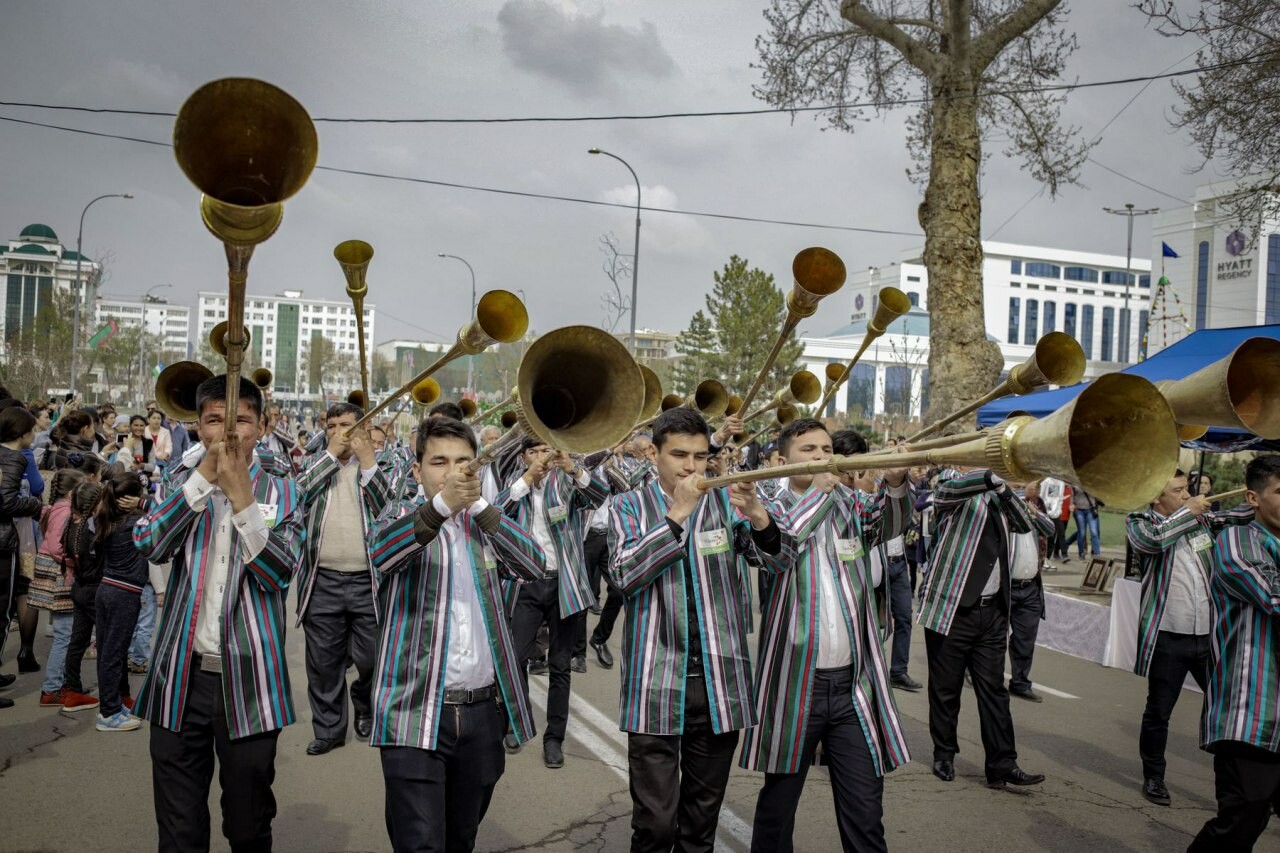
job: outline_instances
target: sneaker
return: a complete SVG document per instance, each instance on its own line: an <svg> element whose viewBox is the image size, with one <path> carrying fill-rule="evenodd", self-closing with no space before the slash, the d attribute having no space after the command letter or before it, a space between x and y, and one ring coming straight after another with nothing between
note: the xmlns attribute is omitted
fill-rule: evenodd
<svg viewBox="0 0 1280 853"><path fill-rule="evenodd" d="M100 732L131 731L140 728L141 721L131 716L122 710L108 718L98 715L95 729Z"/></svg>
<svg viewBox="0 0 1280 853"><path fill-rule="evenodd" d="M99 708L99 700L95 697L63 688L63 702L62 706L63 710L71 712L95 709Z"/></svg>
<svg viewBox="0 0 1280 853"><path fill-rule="evenodd" d="M41 692L39 703L41 707L51 707L62 708L66 699L66 693L65 688L61 688L51 693Z"/></svg>
<svg viewBox="0 0 1280 853"><path fill-rule="evenodd" d="M148 664L146 661L140 662L129 661L128 666L128 672L136 674L145 674L148 670Z"/></svg>
<svg viewBox="0 0 1280 853"><path fill-rule="evenodd" d="M84 659L96 659L98 655L97 654L96 643L91 643L84 653Z"/></svg>
<svg viewBox="0 0 1280 853"><path fill-rule="evenodd" d="M132 713L136 703L136 699L130 695L122 695L121 700L122 706L130 713Z"/></svg>

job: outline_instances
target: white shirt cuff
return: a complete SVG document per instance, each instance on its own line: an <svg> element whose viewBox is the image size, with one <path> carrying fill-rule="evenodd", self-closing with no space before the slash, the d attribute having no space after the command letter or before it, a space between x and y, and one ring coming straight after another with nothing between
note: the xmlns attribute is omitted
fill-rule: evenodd
<svg viewBox="0 0 1280 853"><path fill-rule="evenodd" d="M591 473L584 468L576 481L576 482L579 487L585 487L589 485L591 481Z"/></svg>
<svg viewBox="0 0 1280 853"><path fill-rule="evenodd" d="M489 508L490 504L487 500L482 497L470 506L469 511L473 516L478 514Z"/></svg>
<svg viewBox="0 0 1280 853"><path fill-rule="evenodd" d="M444 500L441 493L437 493L432 500L432 504L435 509L442 517L447 518L451 517L452 511Z"/></svg>
<svg viewBox="0 0 1280 853"><path fill-rule="evenodd" d="M246 562L255 559L266 546L270 534L258 503L253 502L244 509L232 515L232 524L240 535L241 539L243 555Z"/></svg>
<svg viewBox="0 0 1280 853"><path fill-rule="evenodd" d="M206 509L209 497L216 487L208 482L206 478L196 469L183 485L183 491L188 504L192 510L199 513Z"/></svg>
<svg viewBox="0 0 1280 853"><path fill-rule="evenodd" d="M360 468L360 477L361 485L367 485L374 475L379 469L376 464L369 468Z"/></svg>
<svg viewBox="0 0 1280 853"><path fill-rule="evenodd" d="M521 500L531 493L531 488L523 476L516 480L510 488L509 493L510 500L517 501Z"/></svg>

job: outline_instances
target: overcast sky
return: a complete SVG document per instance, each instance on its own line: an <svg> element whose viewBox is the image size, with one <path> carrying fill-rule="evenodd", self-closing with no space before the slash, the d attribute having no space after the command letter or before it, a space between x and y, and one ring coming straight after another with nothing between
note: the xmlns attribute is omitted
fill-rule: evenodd
<svg viewBox="0 0 1280 853"><path fill-rule="evenodd" d="M611 0L424 0L392 3L302 2L24 0L8 4L0 38L0 100L174 111L197 85L223 76L257 76L290 91L315 117L486 117L639 113L757 108L754 38L764 31L761 0ZM638 173L649 205L913 232L921 189L908 182L900 111L842 134L804 115L592 123L445 125L318 124L322 165L598 200L634 202L634 183L621 163L585 153L594 144L626 158ZM523 288L535 330L601 321L605 289L597 240L611 230L630 253L634 215L623 209L501 195L317 171L287 207L281 231L258 248L249 271L250 295L299 288L316 297L345 298L343 277L330 252L341 239L364 238L377 250L368 275L378 338L446 339L470 316L467 268L436 253L463 255L474 266L479 290ZM113 253L107 294L136 297L155 284L171 283L170 300L195 305L198 289L225 289L224 254L199 221L197 192L178 169L168 149L0 122L0 240L35 221L49 224L72 246L82 205L103 192L133 192L134 201L104 200L91 209L84 228L86 254ZM1092 157L1163 195L1088 164L1081 185L1050 201L1017 164L994 156L984 174L983 233L1001 241L1124 254L1124 221L1102 213L1101 206L1175 207L1209 176L1192 174L1198 154L1166 121L1177 100L1168 81L1153 82L1110 126ZM839 253L851 270L890 262L923 239L723 221L646 212L641 236L639 326L679 331L702 303L714 272L735 252L790 285L790 258L803 247L822 244ZM1162 38L1120 0L1072 0L1069 22L1080 38L1067 79L1113 79L1193 66L1193 44ZM1 115L168 141L172 119L93 115L0 106ZM1141 88L1129 84L1072 93L1064 117L1093 137ZM833 299L800 332L821 335L846 323L848 301ZM1138 220L1135 255L1149 252L1149 221Z"/></svg>

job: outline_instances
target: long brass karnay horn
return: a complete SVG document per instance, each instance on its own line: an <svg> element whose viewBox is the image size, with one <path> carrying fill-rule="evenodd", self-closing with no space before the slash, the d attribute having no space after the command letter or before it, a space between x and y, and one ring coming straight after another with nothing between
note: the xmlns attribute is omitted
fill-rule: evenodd
<svg viewBox="0 0 1280 853"><path fill-rule="evenodd" d="M226 340L228 327L228 321L221 321L212 328L209 335L209 342L212 349L215 353L225 359L228 353ZM252 336L249 330L245 328L244 333L244 346L247 350L251 342Z"/></svg>
<svg viewBox="0 0 1280 853"><path fill-rule="evenodd" d="M470 425L477 423L497 411L505 408L513 404L517 397L517 390L513 389L511 393L504 399L484 410L475 412L465 421Z"/></svg>
<svg viewBox="0 0 1280 853"><path fill-rule="evenodd" d="M831 370L827 370L828 382L822 397L815 408L820 415L838 389L846 382L853 369L872 342L884 334L889 326L900 317L909 312L912 306L909 297L898 288L887 286L880 289L877 295L877 306L874 316L868 324L861 345L851 360L844 366L838 379L831 380Z"/></svg>
<svg viewBox="0 0 1280 853"><path fill-rule="evenodd" d="M549 332L530 345L519 367L517 390L517 425L470 463L467 469L474 472L504 449L527 435L536 436L553 448L568 453L589 453L612 446L627 436L639 416L644 400L644 377L624 344L611 334L590 326L569 326Z"/></svg>
<svg viewBox="0 0 1280 853"><path fill-rule="evenodd" d="M363 389L352 389L346 396L346 402L362 409L366 409L368 405L368 399Z"/></svg>
<svg viewBox="0 0 1280 853"><path fill-rule="evenodd" d="M1169 402L1179 423L1185 426L1180 430L1183 440L1199 439L1209 427L1228 427L1245 430L1266 439L1280 438L1280 341L1272 338L1255 337L1245 340L1229 355L1182 379L1157 382L1157 386Z"/></svg>
<svg viewBox="0 0 1280 853"><path fill-rule="evenodd" d="M180 361L168 365L159 375L156 380L154 394L157 406L164 414L176 421L183 422L196 420L198 416L196 408L196 390L202 382L214 376L212 370L204 365L194 361Z"/></svg>
<svg viewBox="0 0 1280 853"><path fill-rule="evenodd" d="M1244 496L1245 492L1248 490L1246 486L1221 493L1208 496L1204 499L1210 503L1218 501L1230 500Z"/></svg>
<svg viewBox="0 0 1280 853"><path fill-rule="evenodd" d="M207 229L223 243L227 261L229 289L225 343L227 367L226 412L233 419L238 408L240 374L247 339L244 326L244 301L248 265L255 246L269 238L279 226L283 213L283 202L302 188L315 165L319 146L314 126L304 107L282 90L262 81L244 78L230 78L212 81L196 90L183 104L174 123L173 144L175 157L183 172L202 193L201 214ZM229 449L238 447L238 433L229 430L225 439Z"/></svg>
<svg viewBox="0 0 1280 853"><path fill-rule="evenodd" d="M777 392L772 402L758 408L744 417L744 421L749 421L767 412L785 405L795 406L797 403L809 405L817 401L822 394L822 385L816 376L808 370L802 370L795 373L789 381L787 387Z"/></svg>
<svg viewBox="0 0 1280 853"><path fill-rule="evenodd" d="M344 241L336 246L333 253L341 267L347 282L346 293L352 301L356 320L358 351L362 389L366 405L369 398L369 371L366 353L366 342L363 321L363 302L368 290L366 278L367 269L374 254L373 247L367 242L353 239Z"/></svg>
<svg viewBox="0 0 1280 853"><path fill-rule="evenodd" d="M660 411L663 396L660 378L654 370L642 364L638 364L644 383L644 402L641 413L642 417L652 416Z"/></svg>
<svg viewBox="0 0 1280 853"><path fill-rule="evenodd" d="M697 385L692 394L685 398L675 394L669 394L661 398L659 411L634 424L623 442L634 432L645 429L653 424L662 413L674 408L684 407L693 409L709 419L723 415L727 408L730 400L729 395L723 384L716 380L704 380Z"/></svg>
<svg viewBox="0 0 1280 853"><path fill-rule="evenodd" d="M528 314L522 301L514 294L504 290L493 290L482 295L477 306L475 318L459 330L455 344L442 356L391 394L353 425L353 429L363 424L403 394L411 392L418 383L429 377L446 364L462 356L480 353L494 343L511 343L524 337L528 327Z"/></svg>
<svg viewBox="0 0 1280 853"><path fill-rule="evenodd" d="M464 420L477 414L478 408L476 402L469 398L463 398L458 401L459 406L462 411Z"/></svg>
<svg viewBox="0 0 1280 853"><path fill-rule="evenodd" d="M271 387L273 380L273 374L268 368L260 367L251 372L250 377L255 386L265 391Z"/></svg>
<svg viewBox="0 0 1280 853"><path fill-rule="evenodd" d="M989 468L1008 481L1023 482L1051 476L1076 484L1108 505L1121 509L1136 509L1146 505L1161 492L1176 469L1179 446L1175 419L1168 403L1152 383L1135 375L1114 373L1101 376L1084 388L1076 398L1042 420L1020 416L990 430L970 434L964 442L940 448L866 454L737 473L700 482L705 489L738 483L818 473L934 465L953 465Z"/></svg>
<svg viewBox="0 0 1280 853"><path fill-rule="evenodd" d="M814 315L821 299L838 291L844 284L846 277L845 265L838 255L823 247L810 247L796 254L792 263L794 285L786 300L788 313L772 348L749 390L743 398L742 409L748 409L763 385L786 340L801 320Z"/></svg>
<svg viewBox="0 0 1280 853"><path fill-rule="evenodd" d="M842 380L846 369L843 364L835 363L828 363L824 370L825 377L824 386L824 393L835 385L837 387Z"/></svg>
<svg viewBox="0 0 1280 853"><path fill-rule="evenodd" d="M906 439L908 444L938 432L951 423L976 411L983 405L1009 395L1023 395L1048 385L1069 386L1080 382L1084 374L1086 357L1079 343L1069 335L1057 331L1048 333L1037 341L1033 354L1023 362L1011 369L1006 379L986 395L920 430Z"/></svg>
<svg viewBox="0 0 1280 853"><path fill-rule="evenodd" d="M733 436L734 443L740 447L747 445L774 430L784 427L798 417L800 413L797 408L789 404L784 404L777 407L774 420L766 426L747 436Z"/></svg>
<svg viewBox="0 0 1280 853"><path fill-rule="evenodd" d="M413 401L419 405L428 406L436 402L441 395L442 391L437 381L429 377L415 383L409 393Z"/></svg>

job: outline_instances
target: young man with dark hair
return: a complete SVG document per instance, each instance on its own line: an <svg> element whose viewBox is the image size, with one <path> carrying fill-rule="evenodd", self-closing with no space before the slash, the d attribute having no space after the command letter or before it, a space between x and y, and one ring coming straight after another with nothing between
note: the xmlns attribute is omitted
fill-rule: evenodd
<svg viewBox="0 0 1280 853"><path fill-rule="evenodd" d="M134 544L151 563L172 562L172 574L150 669L141 688L133 714L151 721L150 749L153 767L153 791L161 851L209 850L209 789L217 759L222 790L222 830L234 851L270 851L271 823L277 811L272 789L277 738L282 728L295 720L284 649L285 601L291 577L300 567L304 537L302 504L295 484L263 473L252 451L261 434L262 399L258 388L242 377L237 412L227 417L225 375L201 382L195 396L202 453L191 452L168 468L157 492L157 505L134 529ZM223 442L228 420L238 436L238 445Z"/></svg>
<svg viewBox="0 0 1280 853"><path fill-rule="evenodd" d="M450 401L443 401L432 406L428 414L428 418L446 417L460 422L464 420L464 414L461 407L458 403Z"/></svg>
<svg viewBox="0 0 1280 853"><path fill-rule="evenodd" d="M1228 525L1247 525L1255 518L1252 507L1225 513L1210 513L1204 497L1191 497L1185 473L1178 469L1161 494L1152 502L1146 512L1129 514L1126 523L1127 539L1139 562L1141 589L1135 673L1148 679L1148 694L1140 728L1139 749L1143 767L1143 797L1158 805L1170 805L1171 798L1164 781L1169 721L1188 673L1204 691L1210 675L1210 637L1214 623L1210 599L1210 580L1214 563L1214 537Z"/></svg>
<svg viewBox="0 0 1280 853"><path fill-rule="evenodd" d="M296 444L294 438L290 435L282 418L282 411L279 404L272 403L267 406L266 415L266 428L263 443L274 455L283 469L287 471L289 476L295 476L298 472L292 456L292 452ZM175 443L175 453L179 452Z"/></svg>
<svg viewBox="0 0 1280 853"><path fill-rule="evenodd" d="M299 575L297 621L305 631L308 700L312 711L314 738L307 747L307 755L321 755L345 744L348 725L346 669L350 658L358 674L350 689L355 735L362 740L369 738L372 726L370 696L378 631L377 578L370 561L367 539L375 521L397 498L395 481L380 467L365 430L350 431L364 413L359 406L343 402L332 405L326 415L326 451L316 454L297 480L306 510L307 534L304 564Z"/></svg>
<svg viewBox="0 0 1280 853"><path fill-rule="evenodd" d="M379 747L386 792L386 825L395 853L428 850L470 851L505 764L502 742L505 729L521 743L535 732L526 687L519 675L520 663L503 608L501 579L531 583L542 578L543 554L532 535L481 497L479 478L464 469L476 456L476 440L470 427L449 418L427 418L417 432L413 468L423 496L399 504L378 522L373 535L372 562L381 577L379 596L384 613L374 681L372 745Z"/></svg>
<svg viewBox="0 0 1280 853"><path fill-rule="evenodd" d="M757 723L748 638L749 574L741 555L750 550L774 571L782 571L795 558L791 538L759 500L752 484L703 491L698 485L710 453L709 430L703 417L687 407L663 412L654 425L650 458L657 471L657 479L615 499L610 521L611 576L627 598L622 658L620 728L628 733L628 760L633 804L632 851L711 850L739 733Z"/></svg>
<svg viewBox="0 0 1280 853"><path fill-rule="evenodd" d="M887 850L882 819L883 775L909 760L906 739L900 723L881 646L868 554L879 542L898 536L911 522L911 504L905 469L884 471L884 483L864 501L832 472L784 478L776 500L785 526L794 535L798 558L772 574L759 642L757 682L759 724L747 733L740 764L767 774L756 807L751 849L761 852L791 849L796 810L818 744L830 771L837 822L844 850ZM824 425L814 418L799 418L783 428L778 442L784 465L832 458L832 440Z"/></svg>
<svg viewBox="0 0 1280 853"><path fill-rule="evenodd" d="M587 512L596 509L608 498L608 485L601 476L584 469L571 456L554 450L536 437L526 437L521 448L526 471L498 495L497 505L532 534L545 554L545 577L537 582L519 587L512 619L512 629L518 653L523 661L533 656L538 628L545 619L549 626L547 724L543 737L543 755L546 766L553 769L564 766L562 745L567 728L571 674L571 662L580 624L588 607L596 603L583 550ZM520 745L513 737L506 746L513 751Z"/></svg>

